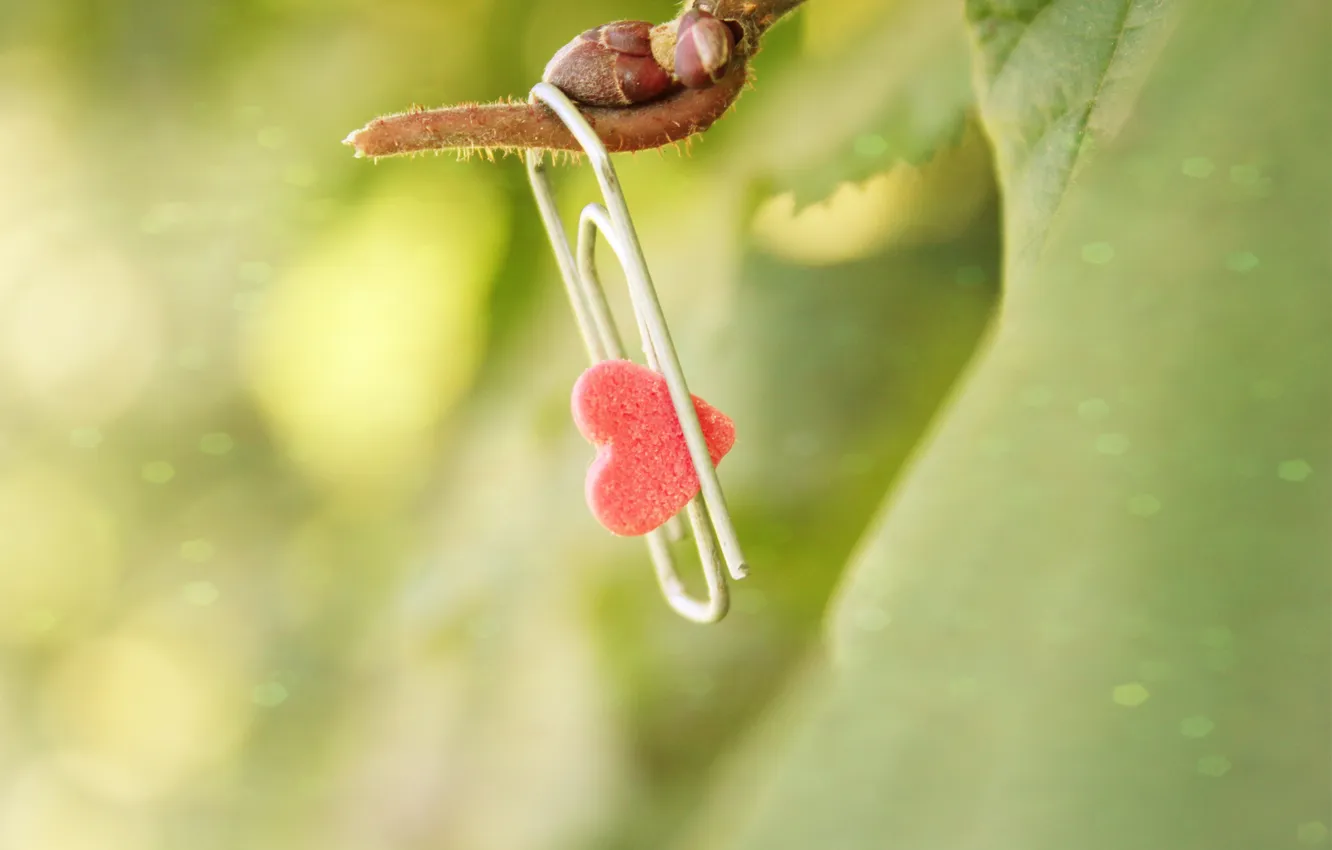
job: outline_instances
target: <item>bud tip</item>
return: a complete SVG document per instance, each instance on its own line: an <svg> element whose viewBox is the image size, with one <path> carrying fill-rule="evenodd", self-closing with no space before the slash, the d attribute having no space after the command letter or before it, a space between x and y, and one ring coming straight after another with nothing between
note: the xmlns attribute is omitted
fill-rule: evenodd
<svg viewBox="0 0 1332 850"><path fill-rule="evenodd" d="M354 158L364 158L364 153L357 144L357 138L362 131L356 130L349 133L342 141L343 144L354 148Z"/></svg>

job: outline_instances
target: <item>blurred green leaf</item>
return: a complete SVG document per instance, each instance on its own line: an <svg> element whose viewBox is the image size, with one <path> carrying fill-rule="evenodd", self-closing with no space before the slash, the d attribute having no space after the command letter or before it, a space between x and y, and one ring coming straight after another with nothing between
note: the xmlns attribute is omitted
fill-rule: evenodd
<svg viewBox="0 0 1332 850"><path fill-rule="evenodd" d="M1076 175L1076 169L1100 138L1112 137L1125 118L1172 25L1169 15L1176 5L1170 0L1124 0L1110 3L1037 0L967 0L967 13L977 51L983 112L995 146L1002 183L1009 200L1007 245L1014 259L1026 263L1039 254L1046 229Z"/></svg>
<svg viewBox="0 0 1332 850"><path fill-rule="evenodd" d="M795 696L805 707L767 758L756 754L737 786L764 775L754 809L733 828L735 787L726 785L707 826L731 836L702 846L1048 850L1067 848L1298 846L1325 834L1329 780L1329 541L1332 312L1326 233L1332 186L1327 155L1326 4L1067 2L969 4L983 85L982 113L998 152L1008 240L1005 305L989 345L862 548L832 617L829 668Z"/></svg>
<svg viewBox="0 0 1332 850"><path fill-rule="evenodd" d="M803 62L761 85L768 89L751 117L741 106L736 123L745 123L745 147L751 168L772 180L771 190L794 192L798 207L824 199L841 183L862 181L902 161L917 163L930 159L937 150L959 139L974 98L969 77L969 60L962 20L953 4L921 2L888 3L877 26L827 60Z"/></svg>

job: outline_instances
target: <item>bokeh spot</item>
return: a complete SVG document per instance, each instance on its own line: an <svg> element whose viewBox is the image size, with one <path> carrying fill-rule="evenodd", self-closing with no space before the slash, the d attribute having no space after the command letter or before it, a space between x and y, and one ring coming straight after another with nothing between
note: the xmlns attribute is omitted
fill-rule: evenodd
<svg viewBox="0 0 1332 850"><path fill-rule="evenodd" d="M1126 707L1136 707L1146 702L1149 698L1150 694L1146 687L1140 682L1133 682L1116 686L1113 691L1112 698L1116 704Z"/></svg>
<svg viewBox="0 0 1332 850"><path fill-rule="evenodd" d="M1180 722L1179 728L1182 735L1189 738L1198 739L1205 737L1214 730L1215 724L1209 717L1198 715L1186 718Z"/></svg>
<svg viewBox="0 0 1332 850"><path fill-rule="evenodd" d="M1144 493L1132 496L1128 501L1128 509L1131 514L1141 517L1151 517L1160 512L1162 505L1159 499L1151 494Z"/></svg>
<svg viewBox="0 0 1332 850"><path fill-rule="evenodd" d="M228 434L224 432L216 432L202 435L199 442L199 450L205 454L217 456L228 454L234 447L234 439Z"/></svg>
<svg viewBox="0 0 1332 850"><path fill-rule="evenodd" d="M1310 821L1298 825L1296 832L1297 841L1301 844L1308 846L1315 846L1325 843L1329 834L1328 826L1319 821Z"/></svg>
<svg viewBox="0 0 1332 850"><path fill-rule="evenodd" d="M254 704L268 708L275 707L285 702L289 695L288 690L281 683L274 681L269 681L253 687L251 695L251 699Z"/></svg>
<svg viewBox="0 0 1332 850"><path fill-rule="evenodd" d="M1226 265L1229 270L1239 273L1246 273L1258 267L1260 263L1259 258L1251 252L1235 252L1226 257Z"/></svg>
<svg viewBox="0 0 1332 850"><path fill-rule="evenodd" d="M1285 481L1295 483L1304 481L1312 475L1313 469L1307 461L1300 459L1282 461L1278 467L1278 477Z"/></svg>
<svg viewBox="0 0 1332 850"><path fill-rule="evenodd" d="M141 468L141 477L144 481L155 484L164 484L169 482L176 476L176 471L172 464L164 461L153 461L144 464Z"/></svg>
<svg viewBox="0 0 1332 850"><path fill-rule="evenodd" d="M1205 178L1211 175L1215 169L1215 164L1210 158L1198 156L1200 157L1191 157L1184 160L1182 166L1182 172L1187 176L1195 178Z"/></svg>
<svg viewBox="0 0 1332 850"><path fill-rule="evenodd" d="M199 607L206 607L212 605L220 597L220 591L213 583L206 581L195 581L185 584L181 589L181 597L186 603Z"/></svg>
<svg viewBox="0 0 1332 850"><path fill-rule="evenodd" d="M1129 450L1130 442L1125 435L1117 433L1107 433L1098 436L1095 443L1096 451L1101 454L1116 456L1125 454Z"/></svg>
<svg viewBox="0 0 1332 850"><path fill-rule="evenodd" d="M1079 417L1087 421L1099 421L1107 417L1111 411L1109 405L1104 399L1098 398L1091 398L1081 402L1078 407L1078 413Z"/></svg>
<svg viewBox="0 0 1332 850"><path fill-rule="evenodd" d="M1212 755L1197 759L1196 770L1201 775L1211 777L1221 777L1227 774L1232 768L1232 764L1226 757L1219 755Z"/></svg>
<svg viewBox="0 0 1332 850"><path fill-rule="evenodd" d="M1106 264L1114 258L1115 252L1113 248L1110 244L1103 242L1097 242L1084 245L1081 252L1082 259L1086 262L1091 264L1100 265Z"/></svg>

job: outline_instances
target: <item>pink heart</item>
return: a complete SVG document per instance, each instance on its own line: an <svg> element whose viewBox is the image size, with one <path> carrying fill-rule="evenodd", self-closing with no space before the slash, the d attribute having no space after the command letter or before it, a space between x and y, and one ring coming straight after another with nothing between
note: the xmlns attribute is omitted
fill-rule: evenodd
<svg viewBox="0 0 1332 850"><path fill-rule="evenodd" d="M573 417L582 435L599 448L586 479L586 498L594 516L612 533L623 536L639 536L656 529L681 510L699 492L699 481L664 376L648 368L627 360L601 361L584 372L574 386L572 402ZM734 423L727 417L694 395L693 399L714 466L731 448L735 439Z"/></svg>

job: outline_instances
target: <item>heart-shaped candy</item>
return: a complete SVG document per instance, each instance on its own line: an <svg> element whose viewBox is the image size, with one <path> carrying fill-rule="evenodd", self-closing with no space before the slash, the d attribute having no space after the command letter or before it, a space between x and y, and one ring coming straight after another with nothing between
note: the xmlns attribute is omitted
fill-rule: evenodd
<svg viewBox="0 0 1332 850"><path fill-rule="evenodd" d="M586 498L593 515L612 533L623 536L641 536L663 525L698 493L700 486L664 376L648 368L628 360L610 360L597 363L582 374L574 386L572 401L573 416L581 434L599 449L587 474ZM736 437L732 420L695 396L693 400L714 466L731 448Z"/></svg>

